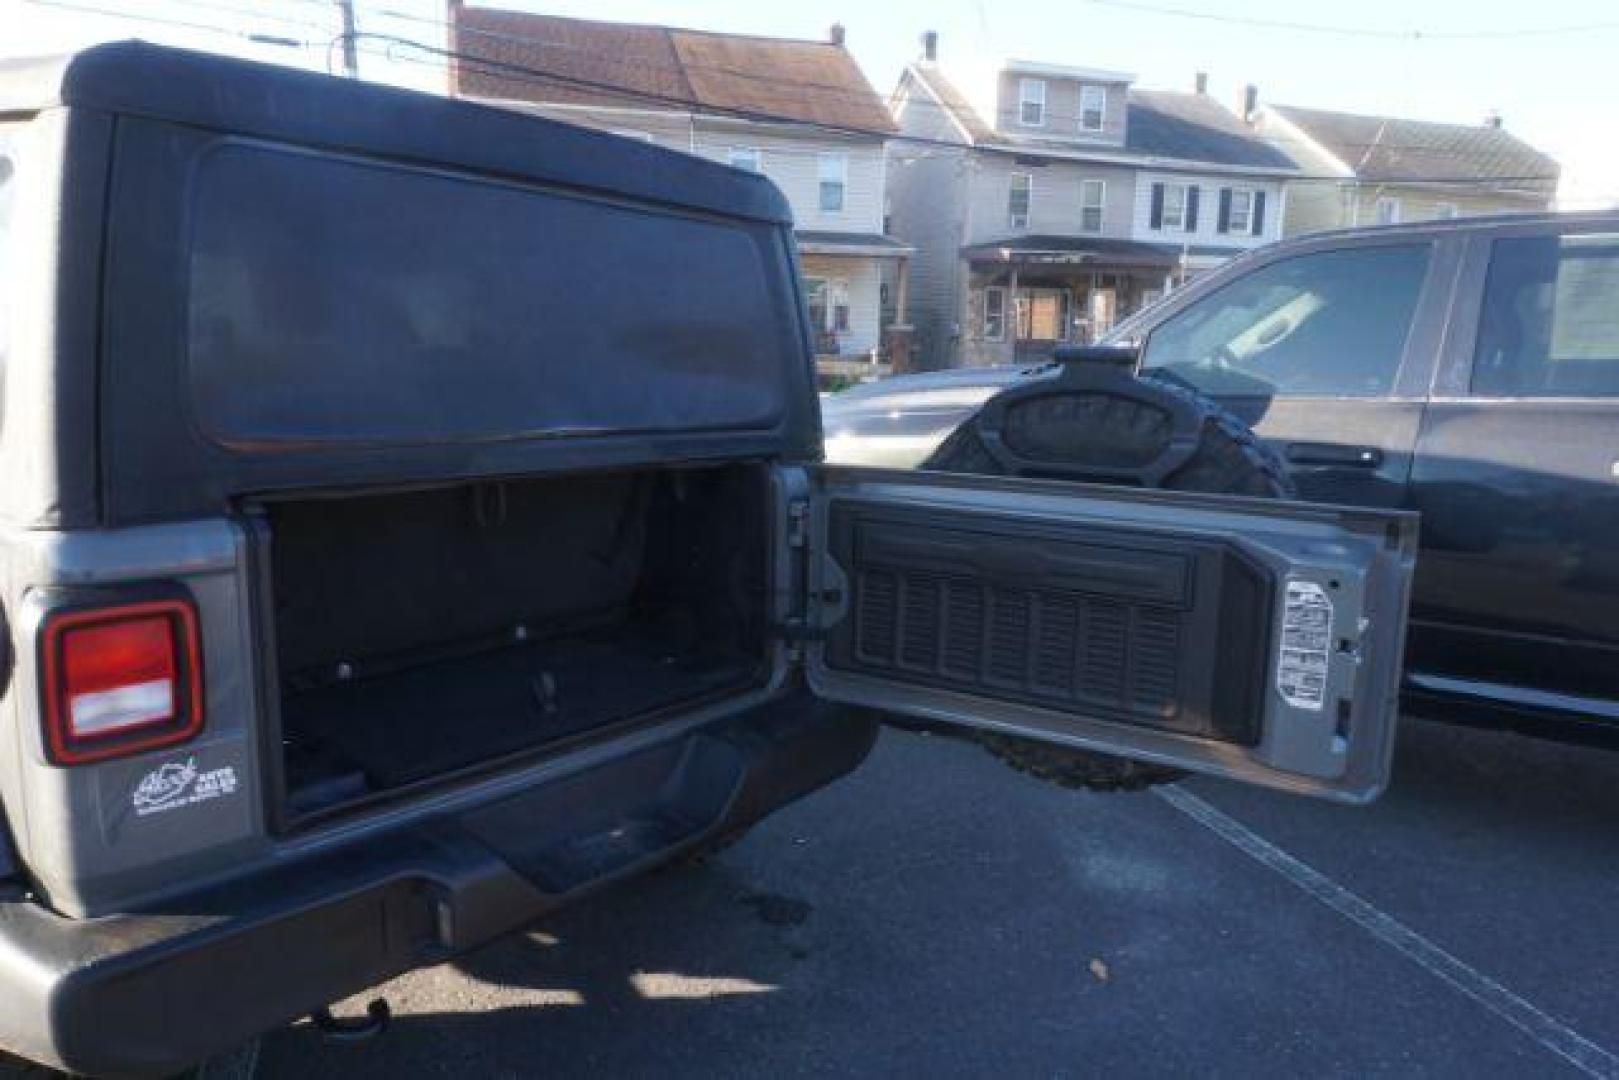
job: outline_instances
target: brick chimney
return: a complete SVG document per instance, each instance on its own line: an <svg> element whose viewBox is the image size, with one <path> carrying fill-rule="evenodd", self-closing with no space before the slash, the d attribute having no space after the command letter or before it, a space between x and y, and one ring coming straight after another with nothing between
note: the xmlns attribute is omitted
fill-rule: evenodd
<svg viewBox="0 0 1619 1080"><path fill-rule="evenodd" d="M921 38L923 49L923 59L927 61L937 61L938 32L930 30L924 33Z"/></svg>
<svg viewBox="0 0 1619 1080"><path fill-rule="evenodd" d="M1501 114L1497 111L1491 110L1486 116L1484 120L1484 126L1491 129L1498 130L1502 129L1503 125L1503 119Z"/></svg>
<svg viewBox="0 0 1619 1080"><path fill-rule="evenodd" d="M845 45L846 37L846 27L841 23L833 23L829 30L829 40L831 44L841 47Z"/></svg>
<svg viewBox="0 0 1619 1080"><path fill-rule="evenodd" d="M1196 94L1202 96L1207 94L1208 90L1208 73L1200 71L1195 74L1194 86Z"/></svg>
<svg viewBox="0 0 1619 1080"><path fill-rule="evenodd" d="M1259 91L1257 85L1249 84L1244 87L1242 102L1241 117L1247 123L1252 124L1256 122L1259 103Z"/></svg>

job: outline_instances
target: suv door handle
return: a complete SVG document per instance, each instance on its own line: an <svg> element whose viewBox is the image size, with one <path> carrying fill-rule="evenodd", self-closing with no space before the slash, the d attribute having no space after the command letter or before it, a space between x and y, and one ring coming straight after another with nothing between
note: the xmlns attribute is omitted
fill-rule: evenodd
<svg viewBox="0 0 1619 1080"><path fill-rule="evenodd" d="M1286 445L1286 459L1293 464L1343 467L1375 470L1383 464L1384 453L1379 447L1315 442L1297 442Z"/></svg>

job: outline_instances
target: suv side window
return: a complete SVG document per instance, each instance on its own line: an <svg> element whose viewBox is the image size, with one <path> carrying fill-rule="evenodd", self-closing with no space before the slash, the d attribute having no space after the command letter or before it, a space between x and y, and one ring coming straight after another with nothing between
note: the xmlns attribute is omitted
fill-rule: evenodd
<svg viewBox="0 0 1619 1080"><path fill-rule="evenodd" d="M1171 373L1205 392L1221 395L1375 397L1388 395L1394 387L1409 330L1430 259L1431 244L1425 243L1350 248L1299 255L1262 266L1181 310L1150 333L1141 367Z"/></svg>
<svg viewBox="0 0 1619 1080"><path fill-rule="evenodd" d="M1512 397L1619 396L1619 236L1612 235L1514 237L1493 241L1472 371L1471 390L1475 395Z"/></svg>

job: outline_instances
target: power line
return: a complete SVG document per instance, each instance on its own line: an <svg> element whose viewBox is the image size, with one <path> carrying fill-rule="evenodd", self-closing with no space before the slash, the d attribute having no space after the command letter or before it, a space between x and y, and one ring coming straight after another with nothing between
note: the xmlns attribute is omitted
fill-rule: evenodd
<svg viewBox="0 0 1619 1080"><path fill-rule="evenodd" d="M683 68L609 54L565 42L549 41L531 36L464 26L444 20L384 8L373 11L375 15L472 35L484 39L539 49L548 49L575 54L595 62L640 70L653 69L679 74ZM694 70L716 72L760 83L777 90L800 91L807 86L816 90L819 95L841 97L866 103L870 99L867 93L850 91L838 84L800 80L786 80L727 65L693 63L687 66ZM1431 151L1432 145L1391 141L1379 138L1369 142L1340 141L1335 144L1340 150ZM618 83L592 80L599 91L623 98L634 98L659 92ZM194 6L238 13L252 13L247 9L214 0L172 0ZM519 65L481 52L451 49L445 51L447 56L474 56L485 64ZM520 65L523 72L543 72L547 81L587 78L553 70ZM1047 110L1046 119L1061 124L1071 121L1077 130L1080 115ZM710 108L698 102L672 95L661 95L687 109ZM269 16L278 21L330 31L330 27L303 20ZM331 12L333 0L292 0L298 3L319 6ZM426 44L392 35L383 35L398 42L409 42L417 48L429 48ZM327 45L328 56L333 48L345 39L340 35ZM504 71L501 76L516 81L532 81ZM65 8L72 5L51 0L33 0ZM1537 174L1532 178L1539 181L1554 179L1550 174ZM1049 148L1026 144L1023 149L1034 152ZM370 51L377 55L399 60L395 54ZM1458 178L1456 182L1471 182L1478 178ZM1151 108L1150 103L1140 102L1137 107ZM327 71L331 73L332 65L328 57ZM912 138L890 134L889 138Z"/></svg>
<svg viewBox="0 0 1619 1080"><path fill-rule="evenodd" d="M482 67L484 74L497 74L521 82L553 83L577 89L588 89L689 111L696 110L764 123L809 128L833 134L884 139L889 141L959 150L968 149L962 142L841 125L737 107L708 106L690 100L542 70L434 46L393 35L363 34L359 37L400 45L437 57L437 62ZM1376 181L1383 184L1462 184L1543 183L1556 177L1541 174L1492 177L1485 181L1477 177L1386 177ZM1355 178L1335 175L1310 176L1302 173L1276 177L1287 181L1352 182ZM1030 153L1030 147L979 144L976 148L1013 156ZM406 62L425 62L397 56L389 51L388 55Z"/></svg>
<svg viewBox="0 0 1619 1080"><path fill-rule="evenodd" d="M591 91L686 112L697 112L779 126L819 131L826 134L937 147L959 152L970 148L960 142L802 118L750 108L703 104L689 99L576 76L571 76L449 49L397 35L361 31L352 36L358 46L371 41L386 45L386 51L366 50L399 62L465 66L520 82L539 83ZM1375 181L1380 184L1457 185L1544 183L1556 177L1540 174L1518 176L1476 177L1384 177ZM116 15L157 24L179 25L242 37L250 37L212 25L192 23L162 17L135 14L60 0L28 0L33 3L73 10ZM1301 172L1276 175L1277 181L1345 183L1355 179L1337 175L1312 176ZM1004 155L1015 156L1043 152L1038 148L1004 145L976 144L973 148ZM401 56L392 51L397 45L435 58L430 61ZM345 36L339 34L328 43L328 50ZM1184 167L1195 170L1198 162L1187 161ZM1174 170L1173 159L1159 167ZM1264 172L1265 166L1250 167ZM1128 167L1132 162L1119 162Z"/></svg>
<svg viewBox="0 0 1619 1080"><path fill-rule="evenodd" d="M1605 20L1569 25L1453 31L1412 29L1386 29L1376 27L1321 23L1234 15L1131 0L1081 0L1092 5L1160 16L1219 23L1237 26L1334 36L1409 41L1434 40L1464 41L1574 35L1619 29L1619 20Z"/></svg>

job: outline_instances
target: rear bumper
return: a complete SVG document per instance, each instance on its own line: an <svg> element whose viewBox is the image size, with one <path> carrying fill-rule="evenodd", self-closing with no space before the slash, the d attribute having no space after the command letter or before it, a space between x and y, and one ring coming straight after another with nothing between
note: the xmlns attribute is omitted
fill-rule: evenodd
<svg viewBox="0 0 1619 1080"><path fill-rule="evenodd" d="M172 1072L402 972L437 962L512 931L568 901L731 832L855 768L868 752L876 733L870 720L796 696L726 723L458 815L277 868L220 891L169 903L159 912L85 920L64 919L29 901L0 902L0 1045L20 1055L72 1072L96 1075L159 1075Z"/></svg>

